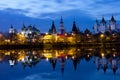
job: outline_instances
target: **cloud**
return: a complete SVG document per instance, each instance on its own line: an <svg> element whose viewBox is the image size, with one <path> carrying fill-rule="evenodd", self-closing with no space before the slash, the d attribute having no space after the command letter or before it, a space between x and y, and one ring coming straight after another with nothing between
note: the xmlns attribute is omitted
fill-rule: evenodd
<svg viewBox="0 0 120 80"><path fill-rule="evenodd" d="M52 15L56 14L60 16L59 14L61 14L65 11L71 11L71 14L72 13L73 13L72 11L74 10L76 10L85 14L89 15L91 17L95 18L99 17L98 18L105 15L109 14L113 15L115 14L119 14L119 15L116 16L120 16L120 12L120 6L119 8L120 1L108 0L73 0L75 1L71 0L13 0L15 1L11 0L4 0L0 2L0 10L4 11L8 11L12 13L13 12L15 14L21 14L29 17L38 18L52 18L54 17L50 15L52 14ZM74 16L76 13L74 12ZM68 14L69 14L69 13L65 13Z"/></svg>

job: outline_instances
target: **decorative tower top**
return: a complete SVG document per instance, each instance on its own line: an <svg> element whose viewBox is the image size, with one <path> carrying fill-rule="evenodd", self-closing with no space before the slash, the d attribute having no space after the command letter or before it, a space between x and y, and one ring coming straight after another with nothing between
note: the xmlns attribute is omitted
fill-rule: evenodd
<svg viewBox="0 0 120 80"><path fill-rule="evenodd" d="M73 25L72 30L73 33L78 33L78 30L76 26L76 23L77 22L73 21Z"/></svg>
<svg viewBox="0 0 120 80"><path fill-rule="evenodd" d="M56 29L54 23L54 21L52 21L52 25L51 28L50 33L55 34L56 33Z"/></svg>
<svg viewBox="0 0 120 80"><path fill-rule="evenodd" d="M15 28L14 30L13 26L12 24L9 30L9 33L15 33Z"/></svg>
<svg viewBox="0 0 120 80"><path fill-rule="evenodd" d="M26 27L25 24L23 24L22 31L26 31Z"/></svg>
<svg viewBox="0 0 120 80"><path fill-rule="evenodd" d="M100 25L97 19L96 19L95 23L93 27L94 32L95 34L99 32L99 27Z"/></svg>
<svg viewBox="0 0 120 80"><path fill-rule="evenodd" d="M63 24L63 20L61 15L60 26L60 34L64 34L65 32Z"/></svg>
<svg viewBox="0 0 120 80"><path fill-rule="evenodd" d="M106 22L103 16L101 22L102 24L106 24Z"/></svg>
<svg viewBox="0 0 120 80"><path fill-rule="evenodd" d="M115 21L114 16L112 16L110 21L115 22L116 22L116 19Z"/></svg>

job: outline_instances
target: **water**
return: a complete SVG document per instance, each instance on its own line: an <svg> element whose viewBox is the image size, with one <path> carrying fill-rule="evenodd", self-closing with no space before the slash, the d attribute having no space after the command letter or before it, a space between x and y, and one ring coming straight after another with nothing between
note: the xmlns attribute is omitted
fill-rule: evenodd
<svg viewBox="0 0 120 80"><path fill-rule="evenodd" d="M86 48L68 48L70 49L56 50L51 49L41 50L37 49L37 50L0 50L0 80L119 80L120 75L120 71L119 66L120 68L119 59L119 48L111 48L107 49L103 48L98 49ZM113 67L117 70L116 71L114 74L113 70ZM116 60L117 63L115 63ZM114 65L112 64L114 63ZM105 70L106 68L106 72ZM113 63L112 62L113 60ZM115 65L115 67L114 66Z"/></svg>

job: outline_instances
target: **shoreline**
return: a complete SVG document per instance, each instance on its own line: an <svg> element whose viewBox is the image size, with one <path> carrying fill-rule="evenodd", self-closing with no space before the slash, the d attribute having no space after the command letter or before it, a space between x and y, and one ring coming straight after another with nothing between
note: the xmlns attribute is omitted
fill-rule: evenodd
<svg viewBox="0 0 120 80"><path fill-rule="evenodd" d="M80 43L74 44L60 43L47 43L45 44L41 43L37 44L39 43L33 44L34 43L24 44L4 44L0 45L0 49L51 49L49 48L56 49L62 49L72 47L80 48L82 47L86 47L90 48L88 47L93 48L104 48L119 47L120 46L120 42L116 42L112 43Z"/></svg>

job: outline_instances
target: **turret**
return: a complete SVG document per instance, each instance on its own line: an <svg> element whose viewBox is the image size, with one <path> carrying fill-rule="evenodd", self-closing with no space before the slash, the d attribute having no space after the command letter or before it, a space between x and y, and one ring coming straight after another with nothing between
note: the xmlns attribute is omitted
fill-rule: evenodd
<svg viewBox="0 0 120 80"><path fill-rule="evenodd" d="M106 25L106 21L105 21L104 17L103 17L100 23L99 29L98 27L99 32L104 33L107 29Z"/></svg>
<svg viewBox="0 0 120 80"><path fill-rule="evenodd" d="M79 63L80 59L76 57L73 59L72 58L73 61L74 69L76 72L77 68L77 64Z"/></svg>
<svg viewBox="0 0 120 80"><path fill-rule="evenodd" d="M54 71L55 71L57 59L56 58L52 58L51 60L50 58L50 63L51 63Z"/></svg>
<svg viewBox="0 0 120 80"><path fill-rule="evenodd" d="M24 23L21 30L21 34L25 36L26 34L27 29Z"/></svg>
<svg viewBox="0 0 120 80"><path fill-rule="evenodd" d="M103 68L103 70L105 74L108 67L107 64L107 60L104 56L101 60L102 70Z"/></svg>
<svg viewBox="0 0 120 80"><path fill-rule="evenodd" d="M115 21L114 16L112 16L110 21L112 22L116 22L116 19Z"/></svg>
<svg viewBox="0 0 120 80"><path fill-rule="evenodd" d="M63 24L63 20L61 15L60 25L59 34L64 34L65 32Z"/></svg>
<svg viewBox="0 0 120 80"><path fill-rule="evenodd" d="M99 31L98 30L100 25L99 24L98 20L96 19L94 26L93 25L94 32L96 35Z"/></svg>
<svg viewBox="0 0 120 80"><path fill-rule="evenodd" d="M117 28L116 19L115 21L114 16L112 16L109 22L109 29L112 30L116 30Z"/></svg>
<svg viewBox="0 0 120 80"><path fill-rule="evenodd" d="M76 26L76 22L74 20L73 22L72 33L73 33L77 34L78 32L78 30Z"/></svg>
<svg viewBox="0 0 120 80"><path fill-rule="evenodd" d="M116 70L118 69L117 64L117 63L116 59L112 59L112 64L111 62L112 69L114 74L116 74Z"/></svg>
<svg viewBox="0 0 120 80"><path fill-rule="evenodd" d="M52 25L50 29L49 28L49 33L52 34L56 34L56 27L55 29L54 21L52 21Z"/></svg>
<svg viewBox="0 0 120 80"><path fill-rule="evenodd" d="M106 22L103 16L102 19L100 23L104 25L106 24Z"/></svg>
<svg viewBox="0 0 120 80"><path fill-rule="evenodd" d="M14 34L15 32L15 28L14 30L13 26L12 24L9 30L9 34Z"/></svg>

